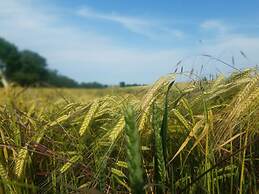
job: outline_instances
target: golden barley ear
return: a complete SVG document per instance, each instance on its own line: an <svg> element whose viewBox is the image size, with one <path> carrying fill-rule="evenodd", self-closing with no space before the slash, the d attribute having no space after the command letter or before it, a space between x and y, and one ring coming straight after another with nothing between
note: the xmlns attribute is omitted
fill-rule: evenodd
<svg viewBox="0 0 259 194"><path fill-rule="evenodd" d="M16 161L15 169L15 173L18 178L20 178L24 170L25 162L27 158L28 153L27 146L26 146L22 148L21 149L18 154Z"/></svg>
<svg viewBox="0 0 259 194"><path fill-rule="evenodd" d="M8 180L9 179L8 174L4 165L0 162L0 178L4 180Z"/></svg>
<svg viewBox="0 0 259 194"><path fill-rule="evenodd" d="M62 173L65 173L68 169L72 167L72 165L73 165L77 162L82 159L82 156L80 155L76 155L74 156L67 161L60 169L61 174Z"/></svg>
<svg viewBox="0 0 259 194"><path fill-rule="evenodd" d="M83 122L79 131L79 135L82 136L86 133L86 130L90 127L91 123L92 122L97 111L99 106L99 101L97 100L95 100L92 104L88 112L85 117Z"/></svg>
<svg viewBox="0 0 259 194"><path fill-rule="evenodd" d="M175 74L170 74L167 76L165 76L156 81L153 86L152 86L144 97L143 96L142 102L140 106L141 110L141 114L139 124L139 128L141 132L146 130L145 129L146 123L148 119L150 116L150 110L154 101L160 96L165 94L164 93L162 90L166 88L174 79L175 81Z"/></svg>
<svg viewBox="0 0 259 194"><path fill-rule="evenodd" d="M29 154L28 147L29 143L26 144L26 145L19 150L17 158L15 160L15 176L16 174L17 178L21 178L21 177L23 174L26 167L26 161ZM43 130L36 134L31 138L31 141L36 143L37 145L40 142L44 135L46 129L43 129Z"/></svg>

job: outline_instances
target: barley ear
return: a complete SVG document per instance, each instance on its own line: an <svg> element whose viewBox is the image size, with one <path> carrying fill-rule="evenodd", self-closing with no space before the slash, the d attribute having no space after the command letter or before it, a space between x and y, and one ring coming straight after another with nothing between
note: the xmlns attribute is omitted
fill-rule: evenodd
<svg viewBox="0 0 259 194"><path fill-rule="evenodd" d="M127 142L127 157L128 161L129 179L132 192L132 194L136 194L145 193L144 190L143 172L141 159L140 144L140 140L139 133L136 122L136 115L134 110L132 106L129 105L125 110L125 119L126 125L125 129Z"/></svg>
<svg viewBox="0 0 259 194"><path fill-rule="evenodd" d="M166 184L166 172L164 156L163 150L163 146L162 142L160 126L161 126L161 121L158 112L157 108L154 103L153 110L153 112L152 123L154 131L153 135L153 139L154 157L154 181L157 186L155 188L156 193L159 194L165 193L164 185Z"/></svg>
<svg viewBox="0 0 259 194"><path fill-rule="evenodd" d="M83 122L81 126L79 131L79 135L82 136L87 132L87 130L91 124L91 122L92 122L97 111L99 106L99 103L97 99L96 101L94 101L85 117Z"/></svg>

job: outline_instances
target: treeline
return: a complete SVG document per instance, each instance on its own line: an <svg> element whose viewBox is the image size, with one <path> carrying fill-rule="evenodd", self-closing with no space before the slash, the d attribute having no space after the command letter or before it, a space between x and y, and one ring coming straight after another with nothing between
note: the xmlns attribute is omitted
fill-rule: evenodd
<svg viewBox="0 0 259 194"><path fill-rule="evenodd" d="M108 86L97 82L84 83L80 83L66 76L60 74L56 71L48 68L47 60L41 56L37 53L29 50L25 50L19 51L17 47L13 44L2 38L0 38L0 70L3 75L7 80L7 81L16 83L22 86L33 86L56 87L81 88L104 88Z"/></svg>
<svg viewBox="0 0 259 194"><path fill-rule="evenodd" d="M119 85L121 87L135 87L140 86L144 86L147 84L136 84L138 83L130 84L126 83L123 81L124 82L120 82Z"/></svg>

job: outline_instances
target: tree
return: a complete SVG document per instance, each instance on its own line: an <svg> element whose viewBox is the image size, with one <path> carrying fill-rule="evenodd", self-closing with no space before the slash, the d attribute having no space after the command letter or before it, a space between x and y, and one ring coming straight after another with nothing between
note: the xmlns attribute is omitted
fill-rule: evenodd
<svg viewBox="0 0 259 194"><path fill-rule="evenodd" d="M64 87L71 88L78 87L78 83L74 80L66 76L61 75L60 76L56 70L48 70L48 74L46 82L49 85L47 86Z"/></svg>
<svg viewBox="0 0 259 194"><path fill-rule="evenodd" d="M121 87L125 87L126 86L125 82L120 82L119 85Z"/></svg>
<svg viewBox="0 0 259 194"><path fill-rule="evenodd" d="M87 82L89 83L82 82L80 85L80 87L85 88L105 88L109 86L105 85L104 85L100 83L96 82Z"/></svg>
<svg viewBox="0 0 259 194"><path fill-rule="evenodd" d="M21 84L22 85L31 85L35 83L42 83L46 80L48 72L47 71L47 66L45 58L42 57L38 54L34 52L27 50L20 52L20 58L21 68L14 73L13 76L13 80Z"/></svg>
<svg viewBox="0 0 259 194"><path fill-rule="evenodd" d="M5 74L7 78L11 80L13 76L14 73L21 68L22 64L20 62L20 55L17 48L12 44L6 41L5 39L1 38L0 39L0 58L5 66L1 69L3 69L3 73Z"/></svg>

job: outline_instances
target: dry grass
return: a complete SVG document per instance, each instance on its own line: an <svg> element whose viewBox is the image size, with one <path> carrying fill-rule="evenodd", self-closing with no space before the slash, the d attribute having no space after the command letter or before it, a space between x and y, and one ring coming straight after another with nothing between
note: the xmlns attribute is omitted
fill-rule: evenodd
<svg viewBox="0 0 259 194"><path fill-rule="evenodd" d="M229 77L220 76L216 79L208 82L196 80L196 82L179 84L169 90L170 83L174 80L176 75L168 75L157 81L152 87L119 89L115 88L101 90L53 89L31 89L15 88L1 89L0 106L0 173L1 179L0 193L85 193L90 189L96 188L104 193L124 193L137 192L143 190L147 193L258 193L259 171L259 144L258 140L259 114L259 87L258 73L251 69L240 73L236 73Z"/></svg>

